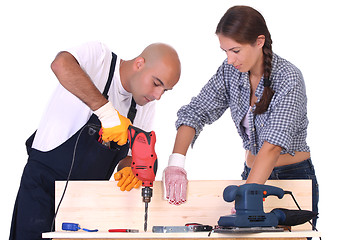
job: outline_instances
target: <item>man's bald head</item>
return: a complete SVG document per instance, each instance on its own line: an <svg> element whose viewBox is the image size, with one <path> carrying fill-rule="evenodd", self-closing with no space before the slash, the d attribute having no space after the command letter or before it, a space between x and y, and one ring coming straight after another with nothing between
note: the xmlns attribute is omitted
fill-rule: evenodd
<svg viewBox="0 0 360 240"><path fill-rule="evenodd" d="M163 43L155 43L146 47L139 56L129 62L131 65L131 71L124 70L121 76L122 82L125 89L133 94L133 96L137 104L142 105L154 100L159 100L164 92L172 89L180 79L181 69L181 64L177 53L175 49L168 45ZM125 62L124 67L127 68L128 63Z"/></svg>
<svg viewBox="0 0 360 240"><path fill-rule="evenodd" d="M169 45L162 43L155 43L146 47L143 51L139 56L140 57L144 58L146 67L154 67L153 63L154 64L162 63L163 64L167 66L165 67L171 67L175 71L178 73L178 78L180 78L181 70L181 64L177 53L175 49Z"/></svg>

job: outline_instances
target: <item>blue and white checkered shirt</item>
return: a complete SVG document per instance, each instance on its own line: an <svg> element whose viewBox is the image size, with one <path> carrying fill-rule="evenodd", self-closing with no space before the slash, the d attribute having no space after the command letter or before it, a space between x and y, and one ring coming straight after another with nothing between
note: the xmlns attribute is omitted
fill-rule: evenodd
<svg viewBox="0 0 360 240"><path fill-rule="evenodd" d="M246 150L250 150L255 156L259 151L265 141L283 148L281 154L287 153L294 155L295 151L306 152L310 151L306 141L308 121L307 116L307 100L304 80L302 74L299 69L286 60L281 58L273 53L271 80L271 87L275 92L268 109L265 113L254 116L255 104L249 114L249 120L250 136L246 135L244 127L241 124L241 120L244 118L250 107L250 86L248 73L242 73L233 66L228 64L226 59L218 69L216 73L202 89L197 97L193 97L190 103L180 108L177 115L176 128L185 125L192 127L196 130L196 134L192 143L193 145L205 125L210 124L220 118L228 107L230 107L231 115L240 136L243 140L243 145ZM255 94L259 102L264 90L262 78L256 90Z"/></svg>

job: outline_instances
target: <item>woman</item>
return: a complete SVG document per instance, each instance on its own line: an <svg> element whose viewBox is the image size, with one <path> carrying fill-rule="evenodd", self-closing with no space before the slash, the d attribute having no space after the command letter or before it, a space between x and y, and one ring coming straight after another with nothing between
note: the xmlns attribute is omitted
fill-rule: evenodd
<svg viewBox="0 0 360 240"><path fill-rule="evenodd" d="M307 100L304 81L301 72L291 63L272 52L272 41L263 16L253 8L245 6L234 6L227 11L218 24L216 31L222 50L226 52L227 57L216 73L203 88L198 96L194 97L189 104L182 107L178 112L178 118L176 122L177 132L173 153L170 157L168 167L164 170L163 177L167 198L171 204L180 204L186 202L186 191L187 183L186 172L184 168L186 153L190 145L194 143L206 123L210 124L220 118L227 108L230 107L231 115L239 134L243 141L243 146L246 151L246 160L242 177L248 183L264 184L267 179L312 179L313 185L313 211L317 212L318 196L318 187L313 165L310 158L310 150L306 140L308 122L307 115Z"/></svg>

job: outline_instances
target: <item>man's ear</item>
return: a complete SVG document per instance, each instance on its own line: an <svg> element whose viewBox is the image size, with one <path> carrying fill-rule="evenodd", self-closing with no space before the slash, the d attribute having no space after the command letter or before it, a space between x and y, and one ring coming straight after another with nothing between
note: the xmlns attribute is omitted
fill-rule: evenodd
<svg viewBox="0 0 360 240"><path fill-rule="evenodd" d="M134 65L133 66L135 71L138 70L142 69L144 67L145 63L145 59L142 57L137 57L134 62Z"/></svg>
<svg viewBox="0 0 360 240"><path fill-rule="evenodd" d="M259 35L256 41L256 45L260 48L262 48L264 46L265 40L265 36L263 35Z"/></svg>

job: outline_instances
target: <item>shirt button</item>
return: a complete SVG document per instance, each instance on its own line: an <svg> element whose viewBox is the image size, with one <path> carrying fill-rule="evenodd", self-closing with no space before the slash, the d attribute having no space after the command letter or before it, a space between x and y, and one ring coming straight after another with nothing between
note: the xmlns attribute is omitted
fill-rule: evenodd
<svg viewBox="0 0 360 240"><path fill-rule="evenodd" d="M265 126L263 125L265 124L261 124L261 127Z"/></svg>
<svg viewBox="0 0 360 240"><path fill-rule="evenodd" d="M254 146L255 147L258 145L255 143Z"/></svg>
<svg viewBox="0 0 360 240"><path fill-rule="evenodd" d="M252 128L252 131L255 131L255 128Z"/></svg>

